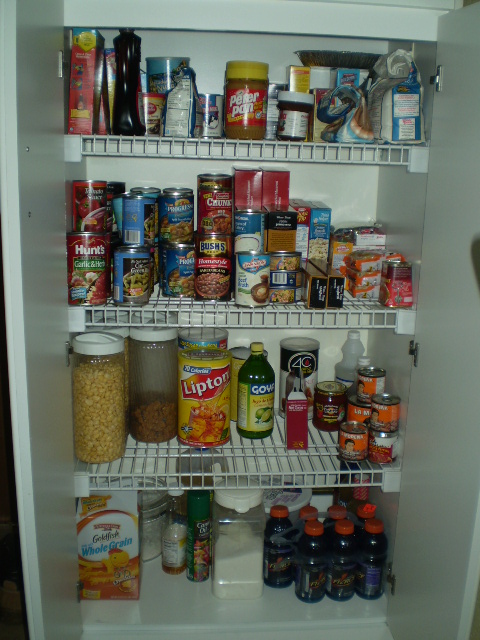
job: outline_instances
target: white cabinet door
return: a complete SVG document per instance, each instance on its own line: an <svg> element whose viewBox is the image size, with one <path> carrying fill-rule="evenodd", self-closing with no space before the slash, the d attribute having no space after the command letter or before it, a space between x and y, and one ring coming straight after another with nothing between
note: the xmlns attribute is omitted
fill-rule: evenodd
<svg viewBox="0 0 480 640"><path fill-rule="evenodd" d="M479 398L480 326L480 222L478 188L480 180L480 137L478 125L480 98L478 61L480 57L480 5L473 5L440 18L437 63L443 66L443 90L435 95L418 309L415 340L419 344L418 367L413 367L393 570L396 577L396 593L390 600L388 622L396 640L419 637L440 639L467 638L479 574L480 532L477 520L480 480L479 454L480 450Z"/></svg>
<svg viewBox="0 0 480 640"><path fill-rule="evenodd" d="M65 354L65 343L68 338L65 248L65 186L63 155L63 80L59 76L58 52L63 48L63 4L58 0L39 2L35 0L0 0L0 162L1 212L9 373L16 479L26 602L31 640L68 640L81 637L80 608L76 601L77 581L70 384Z"/></svg>

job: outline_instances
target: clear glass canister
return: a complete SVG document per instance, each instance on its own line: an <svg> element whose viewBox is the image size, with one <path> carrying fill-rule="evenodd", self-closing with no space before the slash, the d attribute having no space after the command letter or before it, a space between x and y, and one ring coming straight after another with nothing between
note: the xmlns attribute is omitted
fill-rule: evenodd
<svg viewBox="0 0 480 640"><path fill-rule="evenodd" d="M212 516L212 537L213 553L212 576L212 591L215 596L222 599L251 599L261 597L263 592L263 548L265 524L265 515L263 503L263 490L255 488L215 488Z"/></svg>
<svg viewBox="0 0 480 640"><path fill-rule="evenodd" d="M143 562L149 561L161 555L162 549L162 538L163 528L166 522L168 499L168 494L166 489L164 490L147 490L138 492L138 506L141 556Z"/></svg>
<svg viewBox="0 0 480 640"><path fill-rule="evenodd" d="M177 378L178 336L176 328L158 327L132 327L130 331L130 376L129 431L136 440L144 442L166 442L177 435Z"/></svg>
<svg viewBox="0 0 480 640"><path fill-rule="evenodd" d="M225 85L225 125L224 129L226 138L259 140L265 138L267 117L268 89L268 75L269 65L263 62L245 61L229 61L226 66Z"/></svg>
<svg viewBox="0 0 480 640"><path fill-rule="evenodd" d="M106 332L96 333L91 332L77 335L73 340L73 362L72 379L75 452L78 459L88 463L97 463L110 462L124 455L126 438L124 399L124 338Z"/></svg>

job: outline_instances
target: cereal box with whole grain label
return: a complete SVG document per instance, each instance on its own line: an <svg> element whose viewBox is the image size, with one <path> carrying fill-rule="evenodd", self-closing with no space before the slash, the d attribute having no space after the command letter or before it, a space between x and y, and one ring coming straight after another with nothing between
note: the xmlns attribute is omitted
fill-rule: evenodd
<svg viewBox="0 0 480 640"><path fill-rule="evenodd" d="M139 555L139 538L137 508L137 493L133 491L114 491L110 492L96 492L87 497L79 498L77 508L77 530L79 573L81 587L80 598L86 600L137 600L139 596L140 570Z"/></svg>
<svg viewBox="0 0 480 640"><path fill-rule="evenodd" d="M329 253L330 229L331 221L331 208L322 202L316 201L309 202L310 210L310 224L309 243L308 258L311 259L327 260Z"/></svg>

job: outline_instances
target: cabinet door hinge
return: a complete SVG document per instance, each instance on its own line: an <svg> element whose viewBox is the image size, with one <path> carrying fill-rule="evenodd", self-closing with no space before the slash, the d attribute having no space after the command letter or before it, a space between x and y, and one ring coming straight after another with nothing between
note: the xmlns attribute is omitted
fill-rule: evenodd
<svg viewBox="0 0 480 640"><path fill-rule="evenodd" d="M64 53L61 49L59 52L58 50L58 77L63 79L64 75Z"/></svg>
<svg viewBox="0 0 480 640"><path fill-rule="evenodd" d="M419 343L418 343L413 340L411 340L409 344L409 355L414 357L413 358L413 363L416 368L418 366L419 348Z"/></svg>
<svg viewBox="0 0 480 640"><path fill-rule="evenodd" d="M81 592L83 588L83 582L79 581L76 583L77 601L80 602L81 600Z"/></svg>
<svg viewBox="0 0 480 640"><path fill-rule="evenodd" d="M65 344L66 360L66 366L69 367L70 365L70 356L73 352L73 348L70 342L68 341L67 340Z"/></svg>
<svg viewBox="0 0 480 640"><path fill-rule="evenodd" d="M430 84L435 85L435 91L440 93L443 89L443 67L442 65L438 65L436 70L436 74L430 77Z"/></svg>
<svg viewBox="0 0 480 640"><path fill-rule="evenodd" d="M392 596L394 596L395 595L396 577L393 571L392 563L389 563L388 568L387 577L386 579L390 586L390 591Z"/></svg>

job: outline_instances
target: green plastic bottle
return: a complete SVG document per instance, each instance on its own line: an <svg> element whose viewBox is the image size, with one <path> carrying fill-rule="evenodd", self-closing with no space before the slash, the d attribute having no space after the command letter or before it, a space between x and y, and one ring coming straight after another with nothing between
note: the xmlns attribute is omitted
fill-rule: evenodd
<svg viewBox="0 0 480 640"><path fill-rule="evenodd" d="M187 578L192 581L197 582L201 582L207 580L209 576L211 553L211 520L210 516L211 506L211 492L208 490L190 490L187 495L187 519L188 517L186 560L187 566Z"/></svg>
<svg viewBox="0 0 480 640"><path fill-rule="evenodd" d="M264 355L264 345L260 342L252 342L251 347L251 354L239 370L238 379L238 406L237 431L243 437L254 439L265 438L272 433L274 422L274 408L275 374L273 369Z"/></svg>

